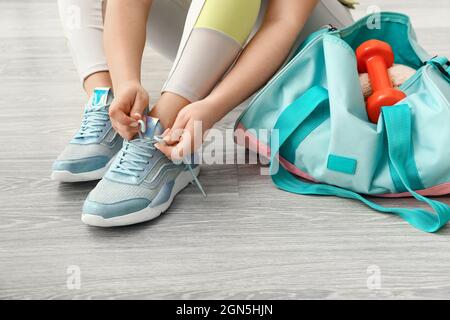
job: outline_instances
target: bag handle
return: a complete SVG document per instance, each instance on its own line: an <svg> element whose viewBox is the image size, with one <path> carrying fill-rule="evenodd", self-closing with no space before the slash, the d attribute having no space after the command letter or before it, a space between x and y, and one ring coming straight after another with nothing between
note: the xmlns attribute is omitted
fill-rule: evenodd
<svg viewBox="0 0 450 320"><path fill-rule="evenodd" d="M411 189L406 173L405 166L411 145L411 112L408 105L400 105L393 107L386 107L382 109L382 121L386 130L389 159L393 168L409 193L416 199L429 205L434 210L432 212L419 208L413 208L385 207L369 200L355 192L335 186L330 185L307 182L296 177L279 164L278 153L288 139L301 124L305 120L323 103L328 101L328 94L326 90L320 87L313 87L290 105L278 118L274 128L278 130L279 140L271 139L271 161L270 170L273 182L278 188L292 193L308 195L332 195L340 197L359 200L371 208L380 212L396 214L418 229L427 232L436 232L450 220L450 207L444 203L424 197Z"/></svg>

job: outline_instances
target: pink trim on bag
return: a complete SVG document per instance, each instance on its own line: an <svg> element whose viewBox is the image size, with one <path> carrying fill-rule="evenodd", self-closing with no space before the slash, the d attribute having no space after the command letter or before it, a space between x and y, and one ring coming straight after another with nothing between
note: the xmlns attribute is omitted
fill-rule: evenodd
<svg viewBox="0 0 450 320"><path fill-rule="evenodd" d="M270 147L261 142L239 122L235 132L237 138L240 135L237 141L245 141L245 147L265 157L270 158ZM423 196L441 196L450 194L450 182L445 183L421 190L414 190L419 194ZM281 164L290 172L302 178L310 181L314 183L320 183L318 181L308 174L304 172L282 157L279 157ZM412 196L408 191L403 193L382 194L372 195L371 196L387 198L393 198L410 197Z"/></svg>
<svg viewBox="0 0 450 320"><path fill-rule="evenodd" d="M241 136L236 140L240 141L241 140L246 142L244 146L248 149L269 159L271 151L269 146L262 143L258 141L254 135L253 135L247 130L239 123L235 132L237 138L238 133L243 133L243 136ZM293 164L288 161L282 157L279 157L280 163L290 172L304 179L308 180L312 182L316 183L319 182L308 174L304 172L299 169Z"/></svg>

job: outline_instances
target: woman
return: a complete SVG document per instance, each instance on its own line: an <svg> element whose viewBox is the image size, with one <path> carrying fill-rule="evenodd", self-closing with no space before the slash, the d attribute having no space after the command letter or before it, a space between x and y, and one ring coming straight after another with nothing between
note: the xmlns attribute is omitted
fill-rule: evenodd
<svg viewBox="0 0 450 320"><path fill-rule="evenodd" d="M353 22L348 11L338 0L191 0L63 0L59 0L59 9L70 48L85 90L89 97L79 131L54 163L52 177L61 181L83 181L103 178L85 201L82 218L85 223L98 226L117 226L137 223L155 218L168 209L175 195L195 179L200 169L171 161L188 157L198 145L194 124L199 121L202 125L200 136L230 111L249 97L269 80L284 62L294 44L309 33L327 24L339 26ZM141 84L141 61L146 39L154 49L175 62L157 103L150 109L147 133L138 135L139 123L148 112L149 96ZM163 134L164 141L155 139Z"/></svg>

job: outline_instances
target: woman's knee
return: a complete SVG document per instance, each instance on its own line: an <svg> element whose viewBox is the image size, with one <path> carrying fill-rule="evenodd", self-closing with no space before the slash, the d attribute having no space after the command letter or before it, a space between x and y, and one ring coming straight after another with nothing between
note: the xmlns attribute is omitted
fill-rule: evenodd
<svg viewBox="0 0 450 320"><path fill-rule="evenodd" d="M229 0L225 1L219 0L206 0L199 12L188 39L179 49L180 55L175 63L170 76L163 89L177 94L192 102L203 98L209 94L236 60L252 31L256 22L261 9L261 0Z"/></svg>
<svg viewBox="0 0 450 320"><path fill-rule="evenodd" d="M254 26L259 14L261 6L261 0L229 0L225 1L221 0L206 0L194 28L202 28L216 30L236 40L240 45L244 45Z"/></svg>

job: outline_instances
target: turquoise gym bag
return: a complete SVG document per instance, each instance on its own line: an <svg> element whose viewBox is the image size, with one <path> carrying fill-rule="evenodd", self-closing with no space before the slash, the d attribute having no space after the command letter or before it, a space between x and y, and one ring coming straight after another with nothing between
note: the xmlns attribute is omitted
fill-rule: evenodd
<svg viewBox="0 0 450 320"><path fill-rule="evenodd" d="M418 229L428 232L438 231L450 218L450 208L447 204L427 197L450 194L450 64L446 58L438 57L432 58L418 45L409 18L403 14L385 12L367 16L350 26L340 30L328 26L313 34L295 49L284 66L263 89L256 94L236 123L236 138L238 142L271 159L270 170L273 182L280 189L298 194L311 195L330 195L359 200L377 211L396 214ZM416 73L399 88L408 96L393 106L383 107L377 125L369 121L359 79L355 51L359 45L370 39L382 40L390 44L395 54L395 63L405 65L415 69ZM390 208L381 206L363 196L398 197L412 196L432 208ZM374 29L373 20L380 24Z"/></svg>

